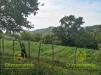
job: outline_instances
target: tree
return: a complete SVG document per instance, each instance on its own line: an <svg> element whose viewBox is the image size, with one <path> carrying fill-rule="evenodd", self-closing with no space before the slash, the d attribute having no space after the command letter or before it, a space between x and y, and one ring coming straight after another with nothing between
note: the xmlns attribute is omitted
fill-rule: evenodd
<svg viewBox="0 0 101 75"><path fill-rule="evenodd" d="M33 38L34 42L39 42L42 38L42 34L38 33L34 34L32 35L34 35Z"/></svg>
<svg viewBox="0 0 101 75"><path fill-rule="evenodd" d="M53 31L62 41L64 45L68 45L66 44L70 45L74 45L74 39L71 38L75 36L74 35L80 31L82 27L80 26L84 23L83 18L84 17L79 17L77 18L73 15L69 15L71 16L66 16L61 19L60 20L61 25L60 26L55 28Z"/></svg>
<svg viewBox="0 0 101 75"><path fill-rule="evenodd" d="M3 33L0 29L0 55L2 52L2 48L1 41L3 40L1 40Z"/></svg>
<svg viewBox="0 0 101 75"><path fill-rule="evenodd" d="M62 27L63 26L57 26L59 27L55 27L53 30L53 33L59 38L57 39L62 41L62 44L66 44L64 42L66 39L64 31Z"/></svg>
<svg viewBox="0 0 101 75"><path fill-rule="evenodd" d="M64 29L67 34L70 35L70 34L78 32L80 30L81 26L84 22L83 21L83 17L80 17L76 18L75 16L71 15L70 16L66 16L61 19L60 21L61 25Z"/></svg>
<svg viewBox="0 0 101 75"><path fill-rule="evenodd" d="M43 43L48 44L52 44L52 41L54 37L54 34L50 33L46 34L48 33L42 35Z"/></svg>
<svg viewBox="0 0 101 75"><path fill-rule="evenodd" d="M0 28L2 28L2 30L12 31L17 30L15 31L19 31L23 28L21 27L32 28L33 27L27 19L28 15L31 15L29 14L34 13L34 15L36 15L38 8L38 4L39 6L38 0L0 0Z"/></svg>
<svg viewBox="0 0 101 75"><path fill-rule="evenodd" d="M93 35L89 33L82 29L82 30L79 31L79 33L73 35L72 38L74 41L74 43L76 47L89 48L94 49L98 49L98 45L97 47L98 43L94 38ZM73 36L74 36L74 37L73 38Z"/></svg>
<svg viewBox="0 0 101 75"><path fill-rule="evenodd" d="M3 33L0 29L0 38L1 40L2 36Z"/></svg>
<svg viewBox="0 0 101 75"><path fill-rule="evenodd" d="M33 34L30 32L24 31L26 32L23 32L19 35L21 35L21 39L24 40L29 41L29 40L33 41Z"/></svg>
<svg viewBox="0 0 101 75"><path fill-rule="evenodd" d="M32 26L31 24L27 19L27 18L32 12L35 16L38 10L39 10L38 5L39 5L38 0L0 0L0 29L2 30L6 30L6 32L11 32L9 33L13 32L14 35L14 32L20 32L23 28L24 27L29 28L33 28L33 24ZM13 48L14 46L14 39L13 41ZM2 43L4 43L3 41ZM4 50L4 47L3 48Z"/></svg>

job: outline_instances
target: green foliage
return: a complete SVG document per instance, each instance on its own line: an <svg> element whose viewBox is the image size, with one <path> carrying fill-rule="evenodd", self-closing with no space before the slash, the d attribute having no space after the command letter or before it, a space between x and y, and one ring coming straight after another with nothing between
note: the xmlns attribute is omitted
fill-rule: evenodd
<svg viewBox="0 0 101 75"><path fill-rule="evenodd" d="M70 34L78 32L80 30L81 26L84 22L83 21L83 17L78 17L77 19L74 15L71 15L63 17L60 21L61 25L64 30L66 34L65 35L67 34L70 38Z"/></svg>
<svg viewBox="0 0 101 75"><path fill-rule="evenodd" d="M94 38L93 35L90 34L84 31L82 34L80 31L80 33L73 36L72 39L74 39L75 46L80 47L84 47L89 48L98 49L98 45L97 47L98 43Z"/></svg>
<svg viewBox="0 0 101 75"><path fill-rule="evenodd" d="M0 40L2 37L3 33L0 29Z"/></svg>
<svg viewBox="0 0 101 75"><path fill-rule="evenodd" d="M21 35L21 39L25 40L29 41L27 40L33 41L33 36L31 32L23 32L19 35Z"/></svg>
<svg viewBox="0 0 101 75"><path fill-rule="evenodd" d="M42 34L42 35L46 34L50 33L49 34L53 32L51 31L55 28L53 27L47 27L49 28L38 29L31 32L34 34Z"/></svg>
<svg viewBox="0 0 101 75"><path fill-rule="evenodd" d="M75 62L73 61L75 56L75 52L74 54L75 50L75 48L74 47L62 46L58 45L54 45L54 48L55 60L58 60L70 63L71 63ZM42 44L41 49L41 58L47 60L51 60L52 50L52 45L50 44ZM39 43L35 42L34 43L32 42L31 41L30 46L31 57L37 57L38 47L39 47ZM4 43L5 50L5 54L7 54L11 55L13 52L12 48L14 47L12 47L13 45L11 40L6 40L5 38L5 45ZM87 55L87 59L91 58L88 56L92 56L93 58L94 53L91 49L79 48L77 49L81 51L84 50L85 51ZM20 45L18 41L15 41L15 47L14 45L15 51L15 52L18 51L20 51ZM28 50L28 42L26 41L22 41L25 45L27 52ZM91 59L92 62L95 60Z"/></svg>
<svg viewBox="0 0 101 75"><path fill-rule="evenodd" d="M98 25L88 26L87 25L86 30L90 32L94 32L95 30L101 32L101 24Z"/></svg>
<svg viewBox="0 0 101 75"><path fill-rule="evenodd" d="M92 34L91 31L90 27L88 28L89 27L85 28L80 26L85 22L83 22L83 18L81 17L76 18L75 16L71 15L70 16L66 16L64 17L60 20L61 26L56 27L53 29L53 33L60 39L57 39L62 41L62 43L60 44L65 45L71 46L82 47L96 49L98 49L98 44L99 44L101 40L100 36L101 36L100 30L97 30L97 32L94 32L94 29L91 30L93 30ZM96 29L96 25L94 28ZM92 26L91 28L93 28Z"/></svg>
<svg viewBox="0 0 101 75"><path fill-rule="evenodd" d="M83 23L83 18L81 17L76 18L74 15L71 15L63 17L60 21L61 25L61 26L58 27L53 29L53 32L61 39L63 44L66 45L71 45L71 47L74 43L74 41L71 36L75 37L73 36L77 33L78 33L81 28L81 26L84 22Z"/></svg>
<svg viewBox="0 0 101 75"><path fill-rule="evenodd" d="M34 34L33 37L33 41L36 42L40 42L38 41L42 40L42 34L38 33L36 34Z"/></svg>
<svg viewBox="0 0 101 75"><path fill-rule="evenodd" d="M54 34L44 34L43 36L42 34L43 43L47 44L51 44L54 39Z"/></svg>
<svg viewBox="0 0 101 75"><path fill-rule="evenodd" d="M80 68L76 70L74 68L73 70L73 65L72 66L70 70L68 67L69 62L71 64L73 64L74 61L75 57L75 52L74 54L75 48L73 47L64 46L54 45L54 50L55 60L53 64L52 57L52 48L51 44L42 44L40 56L40 64L39 73L42 75L63 75L61 74L66 75L68 74L72 75L70 74L77 75L85 75L85 72L88 75L90 75L90 71L92 75L96 75L97 74L92 67L94 66L92 64L90 68L90 63L96 62L95 61L95 59L94 58L97 52L99 53L99 51L94 51L90 49L80 48L77 49L80 51L84 51L86 53L86 57L85 64L88 64L88 67L89 67L88 70L84 71L86 70L80 70ZM37 59L36 61L38 51L39 43L35 42L33 42L35 43L31 42L30 47L31 48L30 51L31 57L30 59L26 59L26 62L23 63L30 63L30 62L35 64L34 69L28 70L24 70L24 71L22 70L18 71L20 70L15 70L13 71L19 74L24 74L26 75L28 71L29 74L30 73L29 75L33 74L36 75L37 69ZM13 53L12 46L12 41L10 40L6 40L5 38L5 50L4 50L5 52L5 56L10 57L11 57L12 53ZM18 41L15 41L15 52L20 51L20 46ZM3 71L3 75L6 75L7 73L10 74L11 70L12 69L8 70L7 69ZM6 59L4 60L3 61L3 62L7 62L10 63L14 61L13 59ZM27 41L23 41L25 45L27 51L28 51L27 48L28 50L28 45ZM79 64L76 66L82 67L86 67L87 65L81 65L83 64L79 65ZM97 60L96 63L98 62ZM74 65L75 67L75 64ZM25 71L27 72L24 72Z"/></svg>
<svg viewBox="0 0 101 75"><path fill-rule="evenodd" d="M22 27L31 28L32 27L30 23L27 19L28 15L31 15L29 14L34 13L34 15L36 15L38 8L38 0L0 0L0 28L4 29L8 31L15 31L13 30L18 31L22 29Z"/></svg>
<svg viewBox="0 0 101 75"><path fill-rule="evenodd" d="M96 52L96 58L95 56L96 61L99 71L98 70L98 75L101 75L101 48L100 51Z"/></svg>
<svg viewBox="0 0 101 75"><path fill-rule="evenodd" d="M71 38L70 36L69 41L68 40L68 36L66 39L65 34L65 32L61 26L56 27L52 27L41 29L39 29L31 32L35 35L33 36L36 36L36 34L41 34L42 36L48 34L54 34L55 32L54 38L55 36L55 38L54 42L53 40L54 44L65 45L73 46L82 47L89 48L98 49L98 45L101 41L101 37L100 39L101 35L101 25L97 25L93 26L85 27L80 27L80 30L76 33L71 34ZM96 33L95 31L96 29ZM66 42L70 42L68 43ZM62 39L64 40L61 40Z"/></svg>
<svg viewBox="0 0 101 75"><path fill-rule="evenodd" d="M99 50L101 50L101 44L100 42L98 46Z"/></svg>

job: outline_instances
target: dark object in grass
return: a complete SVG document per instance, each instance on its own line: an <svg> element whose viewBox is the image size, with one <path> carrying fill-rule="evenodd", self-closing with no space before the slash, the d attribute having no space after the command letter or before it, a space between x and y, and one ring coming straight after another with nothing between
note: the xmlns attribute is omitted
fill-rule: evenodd
<svg viewBox="0 0 101 75"><path fill-rule="evenodd" d="M21 55L24 59L24 57L27 58L26 48L25 47L24 43L22 43L21 46Z"/></svg>

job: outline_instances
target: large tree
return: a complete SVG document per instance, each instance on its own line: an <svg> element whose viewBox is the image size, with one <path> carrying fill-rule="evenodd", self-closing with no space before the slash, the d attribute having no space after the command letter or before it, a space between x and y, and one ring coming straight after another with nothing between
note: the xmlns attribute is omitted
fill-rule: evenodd
<svg viewBox="0 0 101 75"><path fill-rule="evenodd" d="M61 25L58 27L57 27L53 30L56 35L61 39L64 45L68 45L66 44L73 45L74 43L74 42L72 38L72 36L73 38L75 34L79 32L82 28L81 25L84 23L83 18L84 17L79 17L77 18L73 15L68 15L70 16L65 16L62 18L60 20Z"/></svg>
<svg viewBox="0 0 101 75"><path fill-rule="evenodd" d="M32 12L35 16L37 12L38 9L39 11L38 4L39 6L38 0L0 0L0 30L6 30L7 34L8 32L11 33L12 31L14 36L14 32L20 32L23 28L24 27L29 28L33 28L33 24L32 26L31 24L27 19L27 18ZM24 52L22 50L27 51L25 50L27 49L23 48L23 44L21 42L19 38L20 47L21 47L21 52ZM1 40L3 40L2 42L3 54L4 52L4 39ZM15 51L14 48L14 39L13 41L13 55Z"/></svg>
<svg viewBox="0 0 101 75"><path fill-rule="evenodd" d="M31 15L29 14L34 13L35 16L37 12L38 9L39 11L38 7L38 3L39 5L38 0L0 0L0 28L2 28L2 30L12 31L17 30L15 31L19 30L18 31L22 29L22 27L31 28L33 27L27 19L28 15Z"/></svg>
<svg viewBox="0 0 101 75"><path fill-rule="evenodd" d="M62 27L67 34L68 35L73 34L71 33L76 33L81 29L81 25L84 23L83 18L84 17L79 17L77 18L73 15L69 15L71 16L66 16L61 19L60 22Z"/></svg>

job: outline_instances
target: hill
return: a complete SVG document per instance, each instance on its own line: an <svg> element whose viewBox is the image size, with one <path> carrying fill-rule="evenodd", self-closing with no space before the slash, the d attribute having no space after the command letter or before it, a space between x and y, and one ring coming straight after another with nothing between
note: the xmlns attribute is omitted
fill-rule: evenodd
<svg viewBox="0 0 101 75"><path fill-rule="evenodd" d="M49 28L38 29L33 31L32 30L33 34L37 34L37 33L41 34L48 33L52 33L52 31L54 27L47 27ZM92 32L96 31L95 30L99 32L100 31L101 33L101 24L97 25L96 25L84 27L87 31Z"/></svg>
<svg viewBox="0 0 101 75"><path fill-rule="evenodd" d="M98 25L88 26L86 28L87 31L93 32L96 31L101 32L101 24Z"/></svg>
<svg viewBox="0 0 101 75"><path fill-rule="evenodd" d="M38 29L31 32L34 34L38 34L36 33L40 34L47 33L52 33L52 31L54 27L49 27L48 28Z"/></svg>

